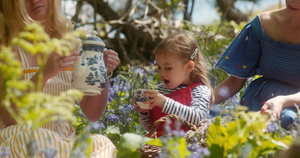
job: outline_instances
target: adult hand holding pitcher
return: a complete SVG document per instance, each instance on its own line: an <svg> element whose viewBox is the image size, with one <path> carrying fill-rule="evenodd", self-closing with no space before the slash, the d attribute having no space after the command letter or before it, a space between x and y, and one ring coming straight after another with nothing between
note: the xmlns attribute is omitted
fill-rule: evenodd
<svg viewBox="0 0 300 158"><path fill-rule="evenodd" d="M102 39L96 36L97 32L93 31L91 36L87 37L86 39L82 41L82 43L77 50L81 53L80 54L77 61L75 62L75 66L73 70L72 81L72 83L73 87L81 91L86 95L97 95L101 94L101 91L106 87L107 81L107 69L105 65L104 58L105 44L102 40Z"/></svg>

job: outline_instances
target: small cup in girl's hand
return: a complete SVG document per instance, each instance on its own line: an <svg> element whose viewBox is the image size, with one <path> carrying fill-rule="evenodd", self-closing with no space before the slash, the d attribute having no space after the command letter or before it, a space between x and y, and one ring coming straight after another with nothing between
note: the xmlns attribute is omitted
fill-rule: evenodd
<svg viewBox="0 0 300 158"><path fill-rule="evenodd" d="M143 102L148 100L151 98L147 97L143 96L143 95L147 89L138 89L134 91L134 95L136 98L136 102L139 106L141 109L153 109L148 105L150 104L144 104Z"/></svg>

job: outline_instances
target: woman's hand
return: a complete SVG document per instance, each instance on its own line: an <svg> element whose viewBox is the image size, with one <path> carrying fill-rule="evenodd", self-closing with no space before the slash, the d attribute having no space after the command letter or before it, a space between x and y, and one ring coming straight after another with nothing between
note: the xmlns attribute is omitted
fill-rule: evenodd
<svg viewBox="0 0 300 158"><path fill-rule="evenodd" d="M153 108L155 106L157 106L163 108L165 103L167 99L167 97L157 91L153 90L146 90L144 94L143 95L147 97L150 97L151 99L147 101L144 102L144 104L150 104L149 106Z"/></svg>
<svg viewBox="0 0 300 158"><path fill-rule="evenodd" d="M144 109L140 108L138 104L136 102L136 97L134 97L134 101L133 99L135 105L134 108L138 110L139 111L141 112L139 113L146 115L148 113L148 109Z"/></svg>
<svg viewBox="0 0 300 158"><path fill-rule="evenodd" d="M55 53L53 53L49 55L46 63L45 66L43 73L45 78L48 79L53 77L54 76L60 71L67 69L72 68L75 66L74 62L78 60L77 56L79 56L79 53L75 52L73 52L70 56L66 56L62 57Z"/></svg>
<svg viewBox="0 0 300 158"><path fill-rule="evenodd" d="M111 71L116 70L114 69L118 66L119 62L118 53L115 52L115 51L108 49L109 50L105 50L104 53L104 59L105 65L108 70L107 69L107 73L110 73Z"/></svg>
<svg viewBox="0 0 300 158"><path fill-rule="evenodd" d="M285 98L282 96L278 96L273 98L272 98L265 102L262 107L261 109L261 113L265 113L268 110L272 110L273 114L278 119L280 118L281 112L283 107L285 103Z"/></svg>

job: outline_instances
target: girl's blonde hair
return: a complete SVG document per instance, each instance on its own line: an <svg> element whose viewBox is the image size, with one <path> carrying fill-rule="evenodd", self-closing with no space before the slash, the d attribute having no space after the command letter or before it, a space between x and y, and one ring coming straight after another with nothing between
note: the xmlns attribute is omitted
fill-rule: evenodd
<svg viewBox="0 0 300 158"><path fill-rule="evenodd" d="M191 59L195 64L194 69L191 71L190 76L192 81L195 82L201 82L208 87L211 91L211 97L210 101L211 105L213 105L214 99L213 91L207 76L206 64L202 54L194 37L189 33L177 33L179 34L174 34L167 37L162 40L154 49L154 54L163 53L170 55L175 55L185 63L189 62ZM197 51L196 56L192 59L191 57L194 52L197 48Z"/></svg>
<svg viewBox="0 0 300 158"><path fill-rule="evenodd" d="M5 44L9 44L12 39L21 31L23 31L24 27L29 23L35 20L31 19L26 10L24 0L0 0L0 41ZM50 37L61 38L65 34L70 31L73 27L72 22L68 19L67 19L61 9L61 0L49 0L49 11L46 18L46 23L45 25L47 30L50 31Z"/></svg>

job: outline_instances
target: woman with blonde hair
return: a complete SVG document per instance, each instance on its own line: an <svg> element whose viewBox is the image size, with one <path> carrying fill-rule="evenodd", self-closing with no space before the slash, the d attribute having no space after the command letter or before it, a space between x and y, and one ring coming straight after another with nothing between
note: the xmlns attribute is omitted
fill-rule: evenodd
<svg viewBox="0 0 300 158"><path fill-rule="evenodd" d="M37 144L38 151L52 150L56 154L52 157L70 157L72 146L76 138L75 131L70 122L64 120L60 121L52 122L36 130L32 131L28 125L18 125L17 123L2 104L0 99L0 151L10 150L10 154L6 157L26 157L28 153L28 143L33 141L31 137L27 137L32 133L34 138L39 138ZM11 41L25 26L31 22L38 22L43 26L46 33L52 38L61 38L73 28L72 22L66 18L61 9L61 0L0 0L0 38L1 44L9 45ZM54 52L48 56L43 74L42 87L44 93L55 95L72 88L71 83L72 68L75 66L73 62L77 60L78 52L73 52L70 56L62 57ZM101 95L93 96L84 96L82 100L79 104L83 112L90 121L95 122L100 118L103 113L107 103L108 97L108 83ZM36 56L32 55L25 51L20 47L15 48L16 57L21 63L23 67L23 71L22 80L30 80L37 85L39 70ZM108 138L98 134L91 136L92 142L92 152L91 157L116 157L116 148ZM104 60L109 72L115 69L119 61L118 54L112 50L108 50L104 52ZM45 156L45 153L36 153L36 156ZM5 93L0 88L0 97ZM13 108L17 108L12 104ZM2 82L0 77L0 84Z"/></svg>

